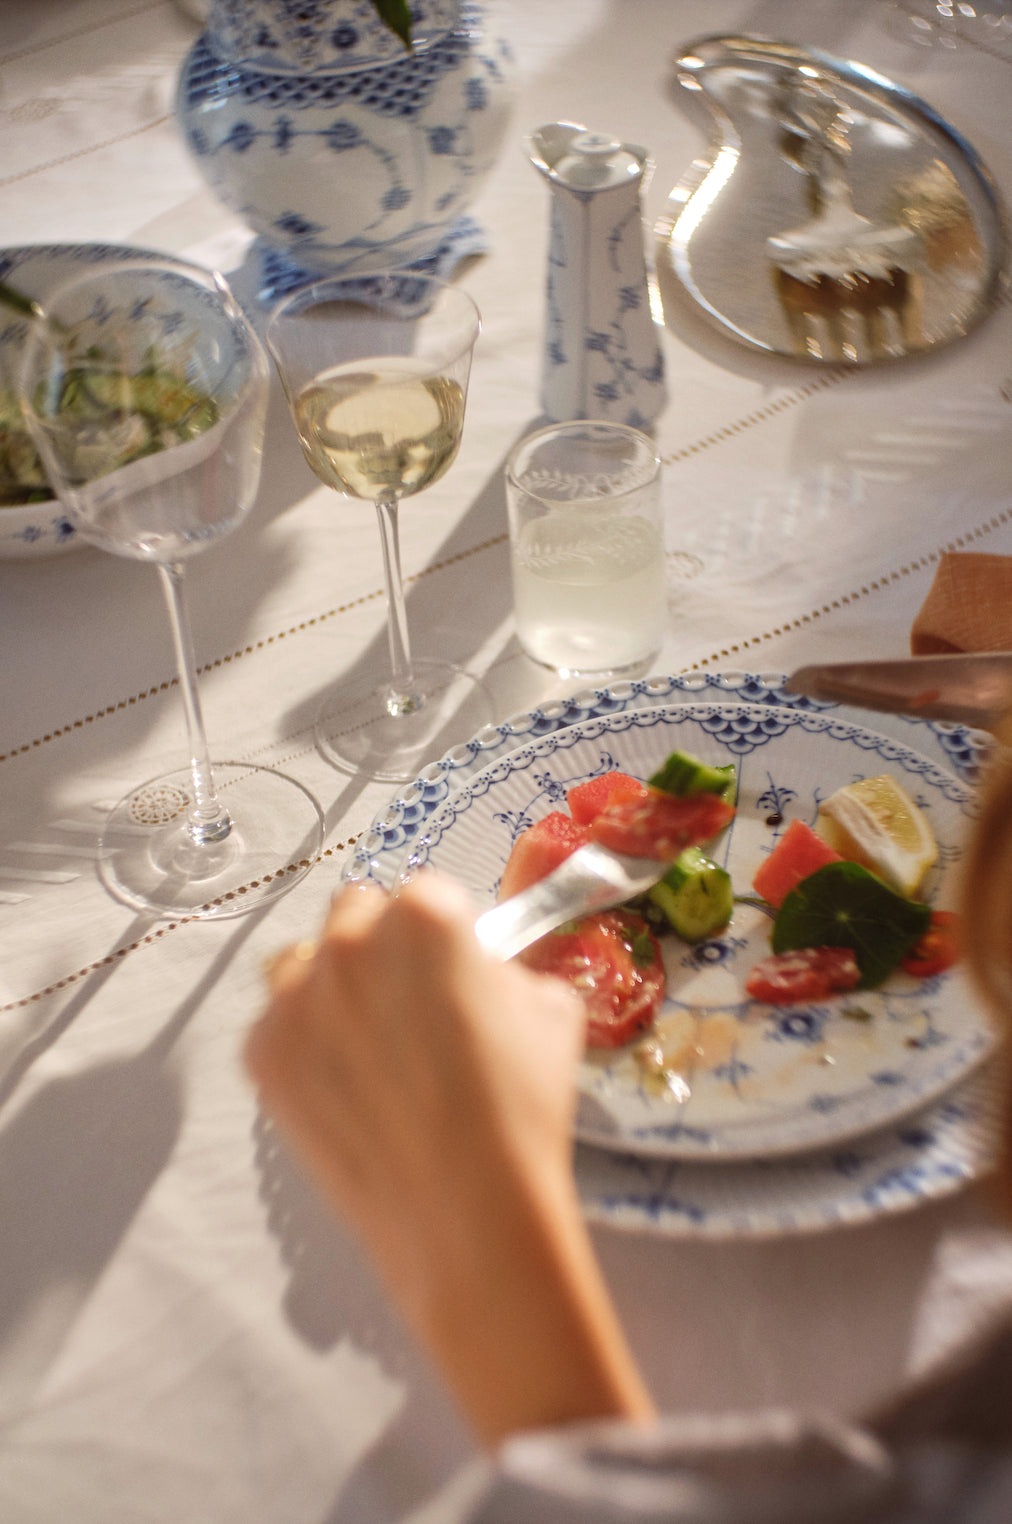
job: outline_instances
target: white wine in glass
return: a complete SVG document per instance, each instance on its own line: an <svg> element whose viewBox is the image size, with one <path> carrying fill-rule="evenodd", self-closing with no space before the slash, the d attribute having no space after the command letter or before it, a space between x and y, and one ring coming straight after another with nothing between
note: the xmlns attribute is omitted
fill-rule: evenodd
<svg viewBox="0 0 1012 1524"><path fill-rule="evenodd" d="M375 504L382 540L388 610L389 667L340 684L324 703L316 720L316 743L325 757L342 769L396 782L413 779L423 764L488 721L491 709L480 682L452 662L415 658L410 645L400 563L398 528L398 505L438 481L456 457L462 433L471 356L480 325L477 309L464 291L429 277L390 270L366 277L324 279L286 299L273 313L266 332L306 459L319 479L338 493Z"/></svg>
<svg viewBox="0 0 1012 1524"><path fill-rule="evenodd" d="M100 262L47 297L44 314L29 321L20 376L20 402L50 480L82 536L101 549L157 567L172 628L190 763L139 785L111 812L100 842L99 870L110 892L133 907L167 917L226 918L249 911L285 892L310 869L322 844L323 820L317 801L297 781L269 769L236 762L211 765L197 690L196 668L184 598L185 562L235 530L252 505L259 483L269 369L259 341L221 276L175 259Z"/></svg>
<svg viewBox="0 0 1012 1524"><path fill-rule="evenodd" d="M366 370L359 362L339 367L313 381L295 397L292 411L304 452L321 481L348 495L373 501L379 496L401 497L421 491L445 472L457 453L463 425L465 397L462 387L448 376L431 376L410 360L392 359Z"/></svg>

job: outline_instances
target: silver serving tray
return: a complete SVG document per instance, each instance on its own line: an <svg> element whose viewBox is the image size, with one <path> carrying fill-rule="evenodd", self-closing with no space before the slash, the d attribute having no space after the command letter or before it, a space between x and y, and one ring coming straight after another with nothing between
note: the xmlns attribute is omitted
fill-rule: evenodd
<svg viewBox="0 0 1012 1524"><path fill-rule="evenodd" d="M689 304L713 326L754 349L820 363L864 364L929 350L964 337L989 313L1005 289L1008 237L1005 212L993 178L972 146L922 99L863 65L757 37L709 36L681 48L673 64L685 107L703 103L712 139L707 154L694 162L672 192L668 209L657 225L656 270L666 317L674 325L679 304ZM817 133L796 102L813 90L839 108L832 128L855 211L873 227L908 227L917 231L916 315L904 332L896 324L873 345L856 336L842 347L801 341L778 286L768 240L807 224L818 204L812 165L820 157Z"/></svg>

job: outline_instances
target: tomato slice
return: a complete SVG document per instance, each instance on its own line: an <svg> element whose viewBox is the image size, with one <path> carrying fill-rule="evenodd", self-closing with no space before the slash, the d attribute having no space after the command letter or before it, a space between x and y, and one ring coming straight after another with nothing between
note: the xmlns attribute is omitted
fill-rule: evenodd
<svg viewBox="0 0 1012 1524"><path fill-rule="evenodd" d="M900 966L915 978L927 978L945 971L958 961L960 954L960 918L955 912L941 911L932 911L928 928L904 957L900 961Z"/></svg>
<svg viewBox="0 0 1012 1524"><path fill-rule="evenodd" d="M672 861L686 848L707 841L727 825L734 815L735 809L717 794L705 793L680 798L649 786L643 793L617 788L604 810L587 828L591 838L614 851L661 861Z"/></svg>
<svg viewBox="0 0 1012 1524"><path fill-rule="evenodd" d="M746 991L754 999L771 1004L788 1004L809 1002L854 989L859 982L860 972L855 955L849 947L804 948L772 955L762 960L752 968L746 981Z"/></svg>
<svg viewBox="0 0 1012 1524"><path fill-rule="evenodd" d="M587 1009L586 1046L614 1049L636 1037L652 1023L664 1000L665 974L660 946L642 917L622 908L590 915L546 935L519 955L519 960L535 971L552 974L568 981L581 993Z"/></svg>

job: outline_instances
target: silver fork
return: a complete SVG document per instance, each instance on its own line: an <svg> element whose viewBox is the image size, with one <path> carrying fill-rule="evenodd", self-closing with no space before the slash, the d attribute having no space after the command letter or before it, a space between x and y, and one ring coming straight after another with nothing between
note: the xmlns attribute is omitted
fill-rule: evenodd
<svg viewBox="0 0 1012 1524"><path fill-rule="evenodd" d="M782 151L790 161L807 172L813 216L803 224L766 239L775 288L796 352L809 359L864 363L907 352L921 343L920 296L921 238L915 230L901 223L881 227L855 211L845 168L850 146L840 104L822 80L795 81L781 106L780 121L785 130Z"/></svg>
<svg viewBox="0 0 1012 1524"><path fill-rule="evenodd" d="M776 271L775 286L796 353L805 358L846 363L868 363L903 354L920 346L919 300L909 272L896 268L879 277L855 270L836 277L825 273L804 279L781 270Z"/></svg>
<svg viewBox="0 0 1012 1524"><path fill-rule="evenodd" d="M547 877L478 916L474 929L485 950L506 961L554 928L580 916L616 906L654 886L671 866L670 862L620 854L593 842L580 847Z"/></svg>

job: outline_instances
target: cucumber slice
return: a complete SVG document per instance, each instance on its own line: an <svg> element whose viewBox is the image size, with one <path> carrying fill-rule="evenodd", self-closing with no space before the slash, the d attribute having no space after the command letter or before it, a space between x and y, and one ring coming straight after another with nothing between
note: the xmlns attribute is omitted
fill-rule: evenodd
<svg viewBox="0 0 1012 1524"><path fill-rule="evenodd" d="M176 431L181 440L193 439L210 429L218 420L218 406L211 397L197 397L189 410L175 425Z"/></svg>
<svg viewBox="0 0 1012 1524"><path fill-rule="evenodd" d="M26 430L11 430L6 440L6 465L11 476L26 487L41 487L47 485L44 470L33 441Z"/></svg>
<svg viewBox="0 0 1012 1524"><path fill-rule="evenodd" d="M109 473L136 460L202 434L218 421L219 411L214 399L195 389L178 375L149 362L139 374L129 375L109 362L99 349L93 349L60 377L57 408L45 382L40 383L35 399L36 412L46 419L75 479L84 482ZM12 394L0 393L0 506L27 499L19 494L39 491L49 497L44 472L27 431L15 426L21 413Z"/></svg>
<svg viewBox="0 0 1012 1524"><path fill-rule="evenodd" d="M11 391L0 390L0 429L16 428L20 429L24 428L21 411L16 395Z"/></svg>
<svg viewBox="0 0 1012 1524"><path fill-rule="evenodd" d="M61 402L60 412L86 413L98 416L109 413L126 414L135 411L131 379L120 371L91 367L83 370L69 373ZM72 377L79 388L79 395L69 399L67 389Z"/></svg>
<svg viewBox="0 0 1012 1524"><path fill-rule="evenodd" d="M198 404L207 404L210 400L193 390L187 383L171 373L156 370L146 371L131 378L133 396L132 409L146 414L161 424L171 426L178 424Z"/></svg>
<svg viewBox="0 0 1012 1524"><path fill-rule="evenodd" d="M0 507L16 506L52 497L41 461L33 441L27 431L16 396L12 392L0 391Z"/></svg>
<svg viewBox="0 0 1012 1524"><path fill-rule="evenodd" d="M129 399L122 391L124 377L119 373L105 373L88 368L76 367L66 372L63 378L57 414L77 419L99 419L105 417L111 409L128 410ZM36 398L36 410L43 416L51 416L51 409L46 406L44 397L40 396ZM110 395L113 383L120 387L118 396Z"/></svg>
<svg viewBox="0 0 1012 1524"><path fill-rule="evenodd" d="M701 793L711 793L719 795L730 803L734 803L735 775L735 764L717 765L707 764L691 754L676 750L670 754L658 771L647 780L651 786L678 797L687 797Z"/></svg>
<svg viewBox="0 0 1012 1524"><path fill-rule="evenodd" d="M662 913L673 930L685 941L692 943L701 941L726 925L731 918L734 901L730 874L706 857L698 847L690 847L683 852L661 880L648 891L648 898Z"/></svg>

